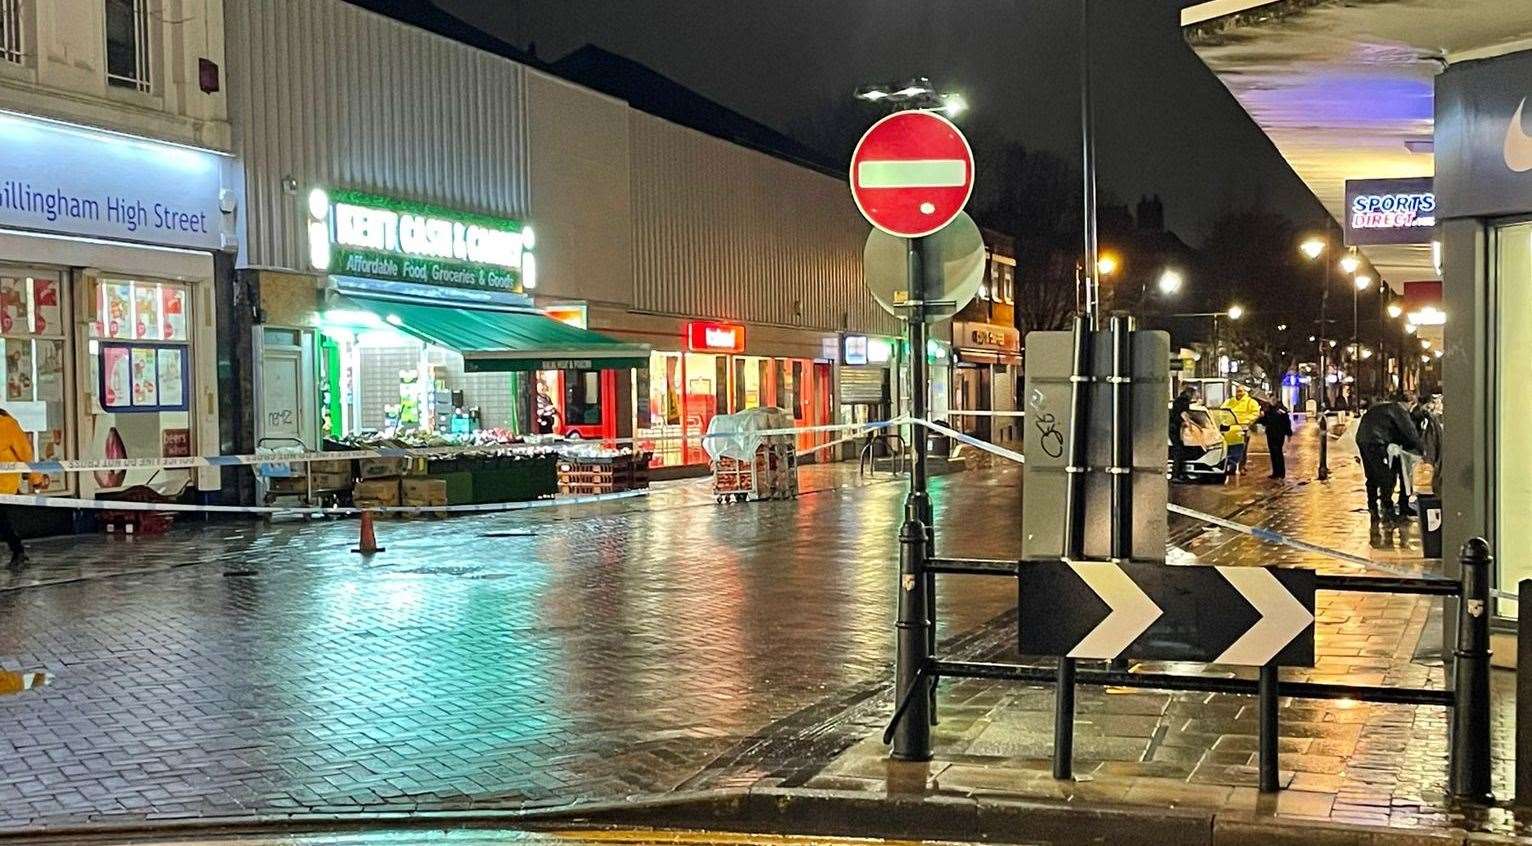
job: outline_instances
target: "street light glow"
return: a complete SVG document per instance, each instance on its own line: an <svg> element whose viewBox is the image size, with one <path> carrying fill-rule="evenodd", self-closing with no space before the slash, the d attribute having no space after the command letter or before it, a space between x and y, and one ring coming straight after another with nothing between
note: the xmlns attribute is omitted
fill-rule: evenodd
<svg viewBox="0 0 1532 846"><path fill-rule="evenodd" d="M1329 344L1330 348L1335 348L1338 344L1338 340L1334 339L1330 339Z"/></svg>
<svg viewBox="0 0 1532 846"><path fill-rule="evenodd" d="M1310 259L1317 259L1325 250L1325 243L1322 239L1316 238L1311 238L1304 241L1300 246L1301 252Z"/></svg>
<svg viewBox="0 0 1532 846"><path fill-rule="evenodd" d="M1097 267L1098 273L1103 276L1110 275L1115 272L1119 264L1117 258L1111 254L1103 254L1098 258Z"/></svg>
<svg viewBox="0 0 1532 846"><path fill-rule="evenodd" d="M1183 276L1177 271L1173 269L1167 269L1161 275L1158 282L1159 290L1166 295L1174 294L1180 290L1184 282Z"/></svg>
<svg viewBox="0 0 1532 846"><path fill-rule="evenodd" d="M1390 318L1398 319L1403 314L1403 310L1402 306L1396 303L1392 303L1387 306L1387 312Z"/></svg>
<svg viewBox="0 0 1532 846"><path fill-rule="evenodd" d="M1355 277L1354 281L1356 286L1359 291L1363 291L1367 290L1371 287L1373 280L1370 275L1363 274Z"/></svg>
<svg viewBox="0 0 1532 846"><path fill-rule="evenodd" d="M1404 327L1406 334L1410 335L1414 335L1416 333L1417 329L1416 325L1412 323L1406 323Z"/></svg>
<svg viewBox="0 0 1532 846"><path fill-rule="evenodd" d="M964 97L959 93L953 93L943 94L943 104L941 110L949 117L955 117L961 114L967 110L968 106Z"/></svg>
<svg viewBox="0 0 1532 846"><path fill-rule="evenodd" d="M1242 306L1235 304L1228 309L1227 315L1232 320L1240 320L1244 313L1244 310Z"/></svg>
<svg viewBox="0 0 1532 846"><path fill-rule="evenodd" d="M1350 274L1355 273L1360 266L1360 259L1353 253L1348 253L1339 260L1339 266L1345 273Z"/></svg>

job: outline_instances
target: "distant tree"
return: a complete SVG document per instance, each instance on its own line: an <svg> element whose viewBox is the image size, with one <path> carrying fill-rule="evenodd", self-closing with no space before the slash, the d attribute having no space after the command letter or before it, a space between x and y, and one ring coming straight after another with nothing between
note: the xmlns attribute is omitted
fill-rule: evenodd
<svg viewBox="0 0 1532 846"><path fill-rule="evenodd" d="M1275 390L1284 374L1300 361L1313 360L1309 336L1317 331L1320 294L1323 289L1323 263L1305 261L1296 249L1302 232L1296 223L1281 214L1256 207L1223 212L1213 223L1201 250L1202 262L1188 282L1190 295L1185 301L1201 303L1209 310L1222 310L1236 304L1246 311L1241 321L1224 321L1223 341L1232 357L1245 362L1255 371L1267 390ZM1193 332L1207 331L1207 321L1198 321Z"/></svg>

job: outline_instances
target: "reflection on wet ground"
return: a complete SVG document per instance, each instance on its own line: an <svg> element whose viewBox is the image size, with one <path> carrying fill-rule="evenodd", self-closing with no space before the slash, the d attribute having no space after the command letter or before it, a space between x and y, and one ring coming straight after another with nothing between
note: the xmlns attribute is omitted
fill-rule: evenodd
<svg viewBox="0 0 1532 846"><path fill-rule="evenodd" d="M39 670L17 672L0 670L0 696L13 695L36 689L48 684L52 681L52 677L49 673Z"/></svg>

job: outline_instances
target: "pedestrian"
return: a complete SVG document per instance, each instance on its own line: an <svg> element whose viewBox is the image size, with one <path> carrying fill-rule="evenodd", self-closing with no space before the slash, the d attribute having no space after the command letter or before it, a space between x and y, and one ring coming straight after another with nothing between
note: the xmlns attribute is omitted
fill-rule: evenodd
<svg viewBox="0 0 1532 846"><path fill-rule="evenodd" d="M1394 509L1393 495L1397 471L1391 461L1390 448L1419 455L1422 449L1419 434L1406 408L1398 401L1380 400L1372 404L1356 425L1356 440L1366 480L1369 513L1374 521L1396 521L1398 516Z"/></svg>
<svg viewBox="0 0 1532 846"><path fill-rule="evenodd" d="M1188 466L1190 446L1186 441L1186 432L1188 428L1195 430L1196 426L1189 414L1191 406L1196 405L1200 398L1198 388L1194 385L1186 385L1178 394L1172 403L1169 418L1169 434L1173 466L1172 471L1172 481L1181 482L1191 482Z"/></svg>
<svg viewBox="0 0 1532 846"><path fill-rule="evenodd" d="M1270 479L1284 479L1286 474L1285 457L1285 442L1293 434L1290 411L1279 400L1274 398L1264 406L1264 410L1259 421L1264 428L1270 456L1271 466Z"/></svg>
<svg viewBox="0 0 1532 846"><path fill-rule="evenodd" d="M1239 471L1244 472L1248 459L1248 446L1251 432L1255 423L1261 414L1261 406L1251 395L1243 384L1235 383L1234 388L1234 395L1224 402L1222 407L1232 413L1241 429L1240 440L1236 456L1231 464Z"/></svg>
<svg viewBox="0 0 1532 846"><path fill-rule="evenodd" d="M541 435L558 434L559 420L559 412L551 396L549 386L539 379L536 383L535 396L535 413L536 433Z"/></svg>
<svg viewBox="0 0 1532 846"><path fill-rule="evenodd" d="M22 428L18 421L5 410L0 407L0 462L32 462L33 451L30 437ZM23 567L29 560L24 546L16 530L12 518L18 506L0 503L0 540L4 541L11 554L9 567L16 569ZM20 492L21 474L17 473L0 474L0 494L14 495ZM40 489L46 485L46 475L32 473L28 477L34 489Z"/></svg>

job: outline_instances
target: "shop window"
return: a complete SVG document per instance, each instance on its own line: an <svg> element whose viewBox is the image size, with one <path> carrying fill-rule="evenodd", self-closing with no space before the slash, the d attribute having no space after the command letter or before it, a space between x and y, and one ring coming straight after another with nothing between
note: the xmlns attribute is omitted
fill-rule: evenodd
<svg viewBox="0 0 1532 846"><path fill-rule="evenodd" d="M0 273L0 332L4 345L3 374L5 389L3 408L17 420L32 439L34 455L40 459L64 458L66 438L66 387L65 324L62 313L62 287L58 276ZM60 473L51 478L48 489L62 491L68 480Z"/></svg>
<svg viewBox="0 0 1532 846"><path fill-rule="evenodd" d="M14 64L24 64L24 49L22 31L22 0L0 0L0 60Z"/></svg>
<svg viewBox="0 0 1532 846"><path fill-rule="evenodd" d="M150 91L150 20L148 6L149 0L105 0L105 19L107 76L109 85L145 92Z"/></svg>
<svg viewBox="0 0 1532 846"><path fill-rule="evenodd" d="M792 364L792 374L790 386L790 394L785 408L791 410L796 420L805 419L803 404L800 398L804 375L803 362L794 360Z"/></svg>
<svg viewBox="0 0 1532 846"><path fill-rule="evenodd" d="M727 356L715 356L715 380L713 388L715 393L715 405L713 413L718 414L729 413L731 409L729 402L729 373Z"/></svg>
<svg viewBox="0 0 1532 846"><path fill-rule="evenodd" d="M600 378L600 371L585 370L581 371L570 371L565 374L564 405L565 426L600 425L602 421Z"/></svg>
<svg viewBox="0 0 1532 846"><path fill-rule="evenodd" d="M178 457L187 455L194 440L190 409L192 390L191 290L186 284L155 280L103 278L93 283L94 317L89 324L93 423L88 454L114 458ZM103 488L117 488L148 483L172 493L191 478L188 471L145 470L96 473L96 483Z"/></svg>
<svg viewBox="0 0 1532 846"><path fill-rule="evenodd" d="M1495 228L1494 305L1491 318L1496 322L1494 406L1496 457L1494 479L1495 549L1522 550L1532 546L1532 522L1526 519L1532 508L1532 451L1525 449L1526 422L1532 414L1532 394L1525 389L1532 376L1532 311L1532 223L1518 223ZM1513 590L1522 579L1532 578L1532 566L1524 555L1497 555L1497 586ZM1497 600L1497 615L1504 617L1518 617L1519 608L1515 600Z"/></svg>

